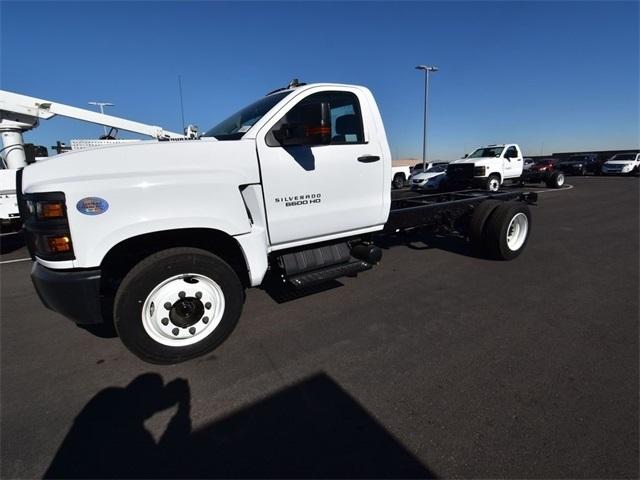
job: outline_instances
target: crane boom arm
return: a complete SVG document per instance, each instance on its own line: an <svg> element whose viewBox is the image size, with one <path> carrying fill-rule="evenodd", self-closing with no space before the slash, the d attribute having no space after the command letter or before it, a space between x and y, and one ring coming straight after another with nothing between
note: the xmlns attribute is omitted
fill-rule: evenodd
<svg viewBox="0 0 640 480"><path fill-rule="evenodd" d="M0 123L16 122L23 125L22 130L24 131L34 127L39 119L49 119L57 115L87 122L111 127L156 138L184 138L183 134L167 131L158 126L149 125L105 114L71 106L56 102L0 90Z"/></svg>

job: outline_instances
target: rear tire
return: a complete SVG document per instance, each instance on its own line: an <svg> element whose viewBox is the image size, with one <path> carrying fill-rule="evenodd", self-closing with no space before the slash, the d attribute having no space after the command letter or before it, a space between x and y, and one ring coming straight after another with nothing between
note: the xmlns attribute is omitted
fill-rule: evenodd
<svg viewBox="0 0 640 480"><path fill-rule="evenodd" d="M233 331L241 314L244 298L244 289L235 271L220 258L204 250L192 248L170 248L147 257L130 270L123 280L116 294L114 304L114 325L124 345L133 353L144 361L157 364L174 364L206 354L221 344Z"/></svg>
<svg viewBox="0 0 640 480"><path fill-rule="evenodd" d="M503 203L496 208L489 217L483 232L484 242L487 251L492 258L503 260L511 260L517 257L524 249L528 240L531 227L531 216L529 208L526 204L509 202Z"/></svg>
<svg viewBox="0 0 640 480"><path fill-rule="evenodd" d="M484 250L484 237L483 233L486 222L489 217L497 207L503 203L502 201L490 199L482 202L475 208L471 216L468 229L468 234L471 245L480 251Z"/></svg>
<svg viewBox="0 0 640 480"><path fill-rule="evenodd" d="M405 177L403 174L399 173L394 176L392 184L395 189L399 189L404 187L405 183Z"/></svg>
<svg viewBox="0 0 640 480"><path fill-rule="evenodd" d="M490 192L497 192L500 188L500 178L499 176L495 174L491 174L486 180L485 189L486 190Z"/></svg>
<svg viewBox="0 0 640 480"><path fill-rule="evenodd" d="M565 179L563 172L555 171L546 179L546 185L551 188L560 188L564 185Z"/></svg>

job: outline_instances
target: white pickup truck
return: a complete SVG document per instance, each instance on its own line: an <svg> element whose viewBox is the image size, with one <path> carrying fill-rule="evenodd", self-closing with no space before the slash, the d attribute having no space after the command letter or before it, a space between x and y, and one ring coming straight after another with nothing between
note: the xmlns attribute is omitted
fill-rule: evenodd
<svg viewBox="0 0 640 480"><path fill-rule="evenodd" d="M447 180L449 187L457 185L470 184L491 192L497 192L505 181L510 180L514 181L519 180L522 175L524 167L523 156L520 147L516 144L504 144L500 145L490 145L478 148L472 153L464 158L451 162L447 170Z"/></svg>
<svg viewBox="0 0 640 480"><path fill-rule="evenodd" d="M176 363L210 352L231 334L242 312L245 289L272 281L299 288L367 270L380 260L382 252L375 242L381 232L390 234L417 227L463 235L494 259L513 259L524 249L530 232L529 203L534 203L537 194L506 192L490 195L481 190L428 196L404 191L402 198L391 199L391 157L382 120L373 96L365 87L334 84L296 84L266 95L194 139L163 139L70 152L18 170L16 190L27 244L34 261L31 277L44 305L80 324L112 323L125 346L144 360L153 363Z"/></svg>

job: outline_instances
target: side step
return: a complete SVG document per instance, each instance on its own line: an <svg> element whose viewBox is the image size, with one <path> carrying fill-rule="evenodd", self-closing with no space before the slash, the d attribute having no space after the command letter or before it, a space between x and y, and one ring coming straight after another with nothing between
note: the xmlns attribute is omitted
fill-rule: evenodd
<svg viewBox="0 0 640 480"><path fill-rule="evenodd" d="M297 288L302 288L313 285L344 276L351 276L363 271L371 269L372 265L362 260L358 260L347 263L333 265L315 270L286 277L289 282Z"/></svg>

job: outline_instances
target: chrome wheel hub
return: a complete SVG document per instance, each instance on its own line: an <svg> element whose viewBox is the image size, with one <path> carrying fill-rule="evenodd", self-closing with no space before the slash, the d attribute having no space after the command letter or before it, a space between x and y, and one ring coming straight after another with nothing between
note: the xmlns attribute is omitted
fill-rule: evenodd
<svg viewBox="0 0 640 480"><path fill-rule="evenodd" d="M224 313L225 304L224 295L220 286L213 280L203 275L190 273L173 276L167 279L156 286L147 297L142 308L142 323L146 332L153 340L166 346L177 347L195 344L210 335L216 328L220 322Z"/></svg>

